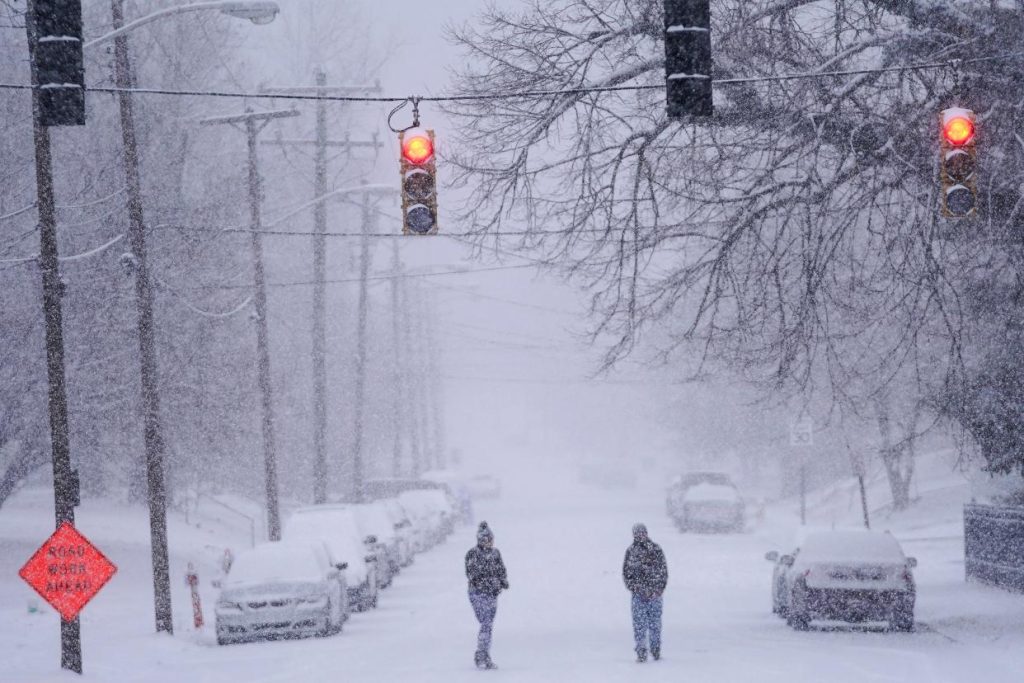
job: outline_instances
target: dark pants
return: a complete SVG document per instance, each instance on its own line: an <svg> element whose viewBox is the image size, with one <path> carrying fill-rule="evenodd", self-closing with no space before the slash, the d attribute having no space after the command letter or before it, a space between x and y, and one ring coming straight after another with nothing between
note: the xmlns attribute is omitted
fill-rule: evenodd
<svg viewBox="0 0 1024 683"><path fill-rule="evenodd" d="M634 637L637 651L646 650L648 642L651 650L660 650L661 639L662 600L661 596L651 599L645 599L635 593L632 598L632 613Z"/></svg>
<svg viewBox="0 0 1024 683"><path fill-rule="evenodd" d="M489 653L491 644L493 623L496 615L498 597L471 591L469 595L469 599L480 626L477 651L484 653Z"/></svg>

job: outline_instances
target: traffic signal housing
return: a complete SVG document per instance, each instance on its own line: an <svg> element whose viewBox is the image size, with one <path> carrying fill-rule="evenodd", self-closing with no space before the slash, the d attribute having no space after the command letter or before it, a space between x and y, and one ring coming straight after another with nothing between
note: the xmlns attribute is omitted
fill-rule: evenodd
<svg viewBox="0 0 1024 683"><path fill-rule="evenodd" d="M46 126L85 125L85 81L84 76L82 15L81 0L35 0L34 11L35 43L32 48L38 94L40 123Z"/></svg>
<svg viewBox="0 0 1024 683"><path fill-rule="evenodd" d="M962 218L976 215L977 207L977 194L976 117L974 111L957 107L943 110L940 115L940 184L942 213L945 217Z"/></svg>
<svg viewBox="0 0 1024 683"><path fill-rule="evenodd" d="M437 190L434 139L434 130L416 131L402 131L399 135L400 149L400 163L403 229L403 235L429 235L437 233Z"/></svg>
<svg viewBox="0 0 1024 683"><path fill-rule="evenodd" d="M690 116L706 117L713 115L712 88L712 65L710 11L710 0L664 0L666 99L668 118L678 119Z"/></svg>

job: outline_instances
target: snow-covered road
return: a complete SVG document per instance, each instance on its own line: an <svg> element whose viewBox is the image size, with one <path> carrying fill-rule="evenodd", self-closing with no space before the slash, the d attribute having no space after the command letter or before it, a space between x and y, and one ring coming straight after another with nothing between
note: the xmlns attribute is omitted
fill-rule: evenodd
<svg viewBox="0 0 1024 683"><path fill-rule="evenodd" d="M1024 598L963 583L959 538L909 535L904 548L920 558L918 632L897 635L870 628L819 629L797 634L770 613L768 588L771 566L762 556L792 534L789 524L773 517L750 532L738 535L681 535L669 526L660 497L652 493L528 487L507 487L504 499L479 506L478 517L489 520L508 566L511 590L501 596L492 655L501 668L496 673L475 671L472 660L476 625L466 598L461 559L472 542L472 530L463 527L445 544L424 555L382 595L378 611L353 615L342 634L329 638L216 647L210 632L189 631L185 589L176 586L176 637L153 636L145 546L109 543L104 547L122 568L118 577L83 615L86 680L184 683L236 681L309 683L315 681L445 682L478 681L481 675L531 683L575 681L610 683L641 680L718 682L855 683L898 681L1016 683L1024 679ZM4 514L0 512L1 571L0 639L5 681L78 680L57 670L57 626L53 614L25 614L26 593L14 573L35 544L5 535ZM638 664L633 661L628 598L618 572L635 521L645 521L669 558L670 580L666 598L663 661ZM88 509L79 524L88 533Z"/></svg>

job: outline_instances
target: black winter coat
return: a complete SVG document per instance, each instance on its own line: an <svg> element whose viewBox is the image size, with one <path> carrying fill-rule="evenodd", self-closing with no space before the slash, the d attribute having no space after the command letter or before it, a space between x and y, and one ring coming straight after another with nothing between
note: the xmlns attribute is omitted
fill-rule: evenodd
<svg viewBox="0 0 1024 683"><path fill-rule="evenodd" d="M494 547L487 548L477 545L468 551L465 559L466 573L469 583L469 591L497 597L501 590L509 587L506 570L500 552Z"/></svg>
<svg viewBox="0 0 1024 683"><path fill-rule="evenodd" d="M648 539L644 541L636 541L626 550L623 566L623 578L626 586L629 591L643 598L648 599L659 596L663 593L667 585L668 573L665 556L660 546Z"/></svg>

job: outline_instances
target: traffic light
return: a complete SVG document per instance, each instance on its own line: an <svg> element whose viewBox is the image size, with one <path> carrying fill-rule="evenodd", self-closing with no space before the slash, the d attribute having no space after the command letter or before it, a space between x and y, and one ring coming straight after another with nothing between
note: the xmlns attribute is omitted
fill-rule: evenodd
<svg viewBox="0 0 1024 683"><path fill-rule="evenodd" d="M399 133L399 138L401 151L400 162L400 171L402 179L402 200L403 234L426 235L437 233L437 197L434 134L434 130L418 131L414 130Z"/></svg>
<svg viewBox="0 0 1024 683"><path fill-rule="evenodd" d="M666 97L668 118L676 119L691 116L709 116L713 114L711 69L712 61L710 30L710 0L664 0Z"/></svg>
<svg viewBox="0 0 1024 683"><path fill-rule="evenodd" d="M945 217L960 218L975 215L977 203L976 161L976 117L973 111L962 108L950 108L942 111L940 117L941 134L940 139L940 187L942 195L942 212Z"/></svg>
<svg viewBox="0 0 1024 683"><path fill-rule="evenodd" d="M85 125L85 88L83 56L81 0L35 0L34 11L35 41L33 52L37 81L41 124L45 126Z"/></svg>

